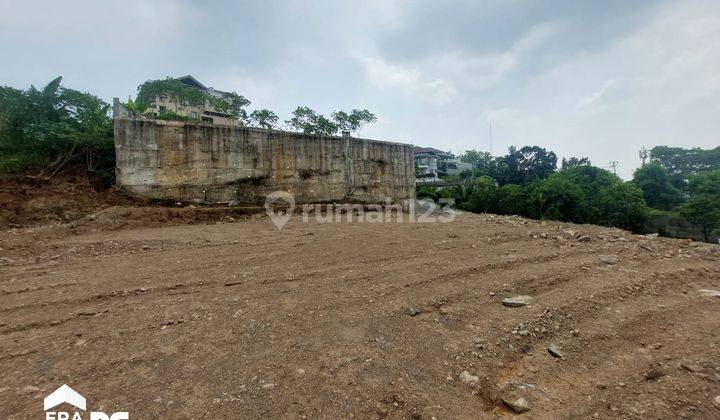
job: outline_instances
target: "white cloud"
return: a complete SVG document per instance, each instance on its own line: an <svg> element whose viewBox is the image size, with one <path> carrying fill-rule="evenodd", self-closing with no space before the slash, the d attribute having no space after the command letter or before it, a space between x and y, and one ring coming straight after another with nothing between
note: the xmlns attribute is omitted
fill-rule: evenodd
<svg viewBox="0 0 720 420"><path fill-rule="evenodd" d="M591 94L584 97L579 100L577 104L577 108L584 108L589 107L601 101L604 96L614 87L616 83L614 79L609 79L596 91Z"/></svg>
<svg viewBox="0 0 720 420"><path fill-rule="evenodd" d="M446 105L451 103L457 95L457 90L452 83L440 78L429 80L424 79L422 72L417 68L388 63L377 57L360 56L356 58L362 63L367 81L378 88L385 89L396 89L412 95L426 103L434 105Z"/></svg>

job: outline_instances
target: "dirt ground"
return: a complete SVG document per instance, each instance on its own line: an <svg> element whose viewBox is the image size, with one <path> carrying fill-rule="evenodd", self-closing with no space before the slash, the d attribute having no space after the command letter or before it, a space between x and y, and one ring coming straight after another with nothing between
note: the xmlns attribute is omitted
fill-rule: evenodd
<svg viewBox="0 0 720 420"><path fill-rule="evenodd" d="M86 397L89 411L128 411L131 418L488 418L517 416L531 418L720 418L720 298L700 289L720 290L720 246L636 235L618 230L486 215L462 215L450 223L303 223L297 215L279 232L266 217L221 215L224 222L200 224L167 223L170 210L114 207L69 224L0 231L0 418L43 418L43 397L65 383ZM526 307L506 307L500 301L520 294L533 297ZM206 209L179 210L195 222L208 218ZM507 405L522 397L530 410L518 415Z"/></svg>

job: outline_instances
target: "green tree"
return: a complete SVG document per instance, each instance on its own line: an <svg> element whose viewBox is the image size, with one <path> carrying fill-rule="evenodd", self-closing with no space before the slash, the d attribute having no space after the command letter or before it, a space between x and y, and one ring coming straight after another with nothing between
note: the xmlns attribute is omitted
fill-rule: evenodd
<svg viewBox="0 0 720 420"><path fill-rule="evenodd" d="M536 180L529 187L528 198L530 214L533 218L557 220L579 223L585 222L587 218L587 205L584 193L581 187L574 183L561 177L549 177L544 180Z"/></svg>
<svg viewBox="0 0 720 420"><path fill-rule="evenodd" d="M565 170L573 167L587 165L591 165L590 160L586 157L579 158L575 157L572 157L568 159L563 158L561 164L561 169Z"/></svg>
<svg viewBox="0 0 720 420"><path fill-rule="evenodd" d="M654 162L635 170L632 182L642 190L645 201L652 208L663 210L672 210L684 201L683 193L677 188L673 184L667 171L661 164Z"/></svg>
<svg viewBox="0 0 720 420"><path fill-rule="evenodd" d="M557 157L555 153L538 146L525 146L518 150L514 147L510 147L508 155L502 158L503 165L499 168L498 181L502 184L525 184L535 179L542 179L546 178L556 171L557 163Z"/></svg>
<svg viewBox="0 0 720 420"><path fill-rule="evenodd" d="M473 190L466 204L464 209L477 213L487 213L492 211L495 201L495 195L497 188L494 180L487 176L483 176L476 179L473 184Z"/></svg>
<svg viewBox="0 0 720 420"><path fill-rule="evenodd" d="M720 170L720 146L709 150L698 148L687 149L679 147L657 146L651 149L650 155L651 161L658 163L667 170L673 184L677 188L683 191L687 191L687 182L691 175L709 171Z"/></svg>
<svg viewBox="0 0 720 420"><path fill-rule="evenodd" d="M249 119L253 125L266 129L270 129L275 127L279 119L277 115L273 111L266 109L258 109L260 110L255 110L250 114Z"/></svg>
<svg viewBox="0 0 720 420"><path fill-rule="evenodd" d="M690 177L689 182L690 199L685 204L680 207L680 214L691 222L702 226L704 236L706 241L709 241L711 234L720 227L720 170L708 172L694 175Z"/></svg>
<svg viewBox="0 0 720 420"><path fill-rule="evenodd" d="M298 107L293 111L291 119L286 121L286 123L296 130L307 134L326 135L332 135L336 133L338 129L337 125L322 115L317 113L308 107Z"/></svg>
<svg viewBox="0 0 720 420"><path fill-rule="evenodd" d="M527 203L528 199L527 189L522 186L514 184L507 184L498 188L496 196L495 210L498 214L513 215L527 215L528 213Z"/></svg>
<svg viewBox="0 0 720 420"><path fill-rule="evenodd" d="M478 177L486 175L492 178L497 178L497 172L498 164L496 159L490 153L473 150L466 150L460 157L461 162L473 164L473 169L472 173L474 177Z"/></svg>
<svg viewBox="0 0 720 420"><path fill-rule="evenodd" d="M360 129L367 124L373 123L377 121L377 117L373 113L366 109L358 110L360 109L354 109L349 113L341 110L332 112L331 116L333 123L337 126L340 131L353 132L359 133Z"/></svg>
<svg viewBox="0 0 720 420"><path fill-rule="evenodd" d="M206 104L212 106L216 111L228 114L233 118L237 119L245 123L248 118L247 113L244 107L248 106L251 102L245 97L234 92L224 92L219 96L215 96L203 90L184 84L179 80L168 76L167 78L158 80L149 80L138 86L138 92L135 103L148 104L152 103L158 97L164 97L173 102L195 106L205 106ZM166 115L173 115L169 113Z"/></svg>
<svg viewBox="0 0 720 420"><path fill-rule="evenodd" d="M597 207L597 219L592 221L594 223L608 226L612 226L637 232L641 231L649 217L649 210L643 198L643 192L635 185L631 182L622 182L614 185L601 191L594 203Z"/></svg>
<svg viewBox="0 0 720 420"><path fill-rule="evenodd" d="M112 122L108 115L109 105L93 95L62 87L61 82L62 78L58 77L39 90L32 86L27 90L23 91L7 87L0 88L0 172L17 172L40 171L40 175L51 176L69 165L78 165L89 171L105 171L114 173L114 146L112 134Z"/></svg>

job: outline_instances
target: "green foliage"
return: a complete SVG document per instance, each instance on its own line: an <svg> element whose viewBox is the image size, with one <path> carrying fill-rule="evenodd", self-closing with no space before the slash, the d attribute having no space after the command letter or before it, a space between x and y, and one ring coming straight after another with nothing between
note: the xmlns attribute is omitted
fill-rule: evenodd
<svg viewBox="0 0 720 420"><path fill-rule="evenodd" d="M438 201L439 196L437 192L435 187L425 185L421 185L416 188L416 195L418 199L423 199L428 198L434 201Z"/></svg>
<svg viewBox="0 0 720 420"><path fill-rule="evenodd" d="M0 173L21 173L39 171L43 175L50 176L69 165L80 166L89 171L114 171L114 149L112 122L108 115L109 105L93 95L62 87L61 83L62 77L57 77L40 91L33 86L23 91L8 87L0 87Z"/></svg>
<svg viewBox="0 0 720 420"><path fill-rule="evenodd" d="M298 107L293 111L291 119L286 121L293 129L307 134L328 135L332 135L337 131L337 127L325 117L316 113L316 112L308 107Z"/></svg>
<svg viewBox="0 0 720 420"><path fill-rule="evenodd" d="M658 163L666 169L674 186L682 191L687 192L687 182L691 175L709 171L720 170L720 147L708 150L697 148L686 149L680 147L656 146L651 150L650 155L651 161Z"/></svg>
<svg viewBox="0 0 720 420"><path fill-rule="evenodd" d="M256 110L251 113L249 118L252 124L256 126L261 128L270 129L275 127L279 119L277 115L273 111L266 109L259 109L261 110Z"/></svg>
<svg viewBox="0 0 720 420"><path fill-rule="evenodd" d="M218 112L229 114L233 118L243 121L247 121L247 114L244 108L251 102L241 95L233 92L223 92L219 98L207 92L185 84L176 78L167 77L166 79L154 80L150 80L145 82L138 87L138 93L135 103L150 104L158 97L165 98L180 105L199 106L209 105ZM169 113L165 115L173 115Z"/></svg>
<svg viewBox="0 0 720 420"><path fill-rule="evenodd" d="M585 165L591 165L591 164L590 160L586 157L580 158L574 157L569 158L571 159L567 159L563 158L561 164L561 169L565 170L573 167Z"/></svg>
<svg viewBox="0 0 720 420"><path fill-rule="evenodd" d="M297 107L293 113L291 119L285 122L292 128L303 133L321 135L335 135L339 131L358 132L364 125L377 121L376 116L367 110L362 110L354 109L349 113L342 111L334 111L331 116L332 120L322 115L307 107Z"/></svg>
<svg viewBox="0 0 720 420"><path fill-rule="evenodd" d="M478 213L485 213L492 212L494 209L495 197L497 188L493 179L487 176L483 176L474 180L473 190L465 207L469 210Z"/></svg>
<svg viewBox="0 0 720 420"><path fill-rule="evenodd" d="M671 210L675 208L684 201L683 193L679 189L674 186L666 169L660 163L654 162L640 168L635 171L633 179L633 183L641 189L645 200L650 207L663 210Z"/></svg>
<svg viewBox="0 0 720 420"><path fill-rule="evenodd" d="M635 231L640 231L647 220L649 211L642 197L642 191L633 184L624 182L617 176L605 170L587 165L577 165L556 173L544 179L537 179L525 184L507 184L497 187L495 181L486 174L471 181L465 181L453 188L442 190L452 195L458 208L473 212L521 215L529 218L558 220L579 223L590 223L618 227Z"/></svg>
<svg viewBox="0 0 720 420"><path fill-rule="evenodd" d="M491 155L490 153L473 150L466 150L460 157L461 162L465 163L469 163L473 165L472 177L477 177L485 175L489 176L493 178L497 178L498 160Z"/></svg>
<svg viewBox="0 0 720 420"><path fill-rule="evenodd" d="M649 210L643 198L643 192L637 186L630 182L622 182L614 185L601 191L593 202L596 207L598 214L594 222L601 225L611 226L615 226L630 230L637 232L641 230L649 218Z"/></svg>
<svg viewBox="0 0 720 420"><path fill-rule="evenodd" d="M680 214L691 222L702 226L704 234L706 240L709 240L710 234L714 231L720 228L720 170L708 172L694 175L690 177L689 182L690 199L685 204L680 207Z"/></svg>
<svg viewBox="0 0 720 420"><path fill-rule="evenodd" d="M145 114L147 112L149 105L146 103L138 101L133 101L129 96L127 103L123 104L133 115L138 116Z"/></svg>
<svg viewBox="0 0 720 420"><path fill-rule="evenodd" d="M167 77L166 79L154 80L148 80L139 86L136 102L149 104L155 101L156 97L164 97L174 102L194 106L204 106L209 96L206 92L183 83L178 79Z"/></svg>
<svg viewBox="0 0 720 420"><path fill-rule="evenodd" d="M555 153L538 146L526 146L518 150L514 147L510 147L508 155L500 159L500 164L498 170L497 179L500 184L526 184L536 179L543 179L548 177L556 170L557 162L557 157Z"/></svg>
<svg viewBox="0 0 720 420"><path fill-rule="evenodd" d="M178 121L191 122L195 123L197 122L201 122L200 118L195 118L188 116L177 114L176 112L169 110L161 110L156 114L152 117L158 120Z"/></svg>
<svg viewBox="0 0 720 420"><path fill-rule="evenodd" d="M507 184L498 188L496 196L495 210L498 214L517 215L525 214L528 208L528 190L522 186L514 184Z"/></svg>
<svg viewBox="0 0 720 420"><path fill-rule="evenodd" d="M560 176L555 176L542 181L537 181L529 186L529 194L528 202L530 206L529 210L534 218L541 218L579 223L586 222L588 213L587 204L584 192L580 186Z"/></svg>
<svg viewBox="0 0 720 420"><path fill-rule="evenodd" d="M225 113L236 119L246 122L247 120L247 114L244 107L250 104L250 101L244 97L234 92L224 92L221 97L218 97L207 94L207 100L210 106L218 112Z"/></svg>

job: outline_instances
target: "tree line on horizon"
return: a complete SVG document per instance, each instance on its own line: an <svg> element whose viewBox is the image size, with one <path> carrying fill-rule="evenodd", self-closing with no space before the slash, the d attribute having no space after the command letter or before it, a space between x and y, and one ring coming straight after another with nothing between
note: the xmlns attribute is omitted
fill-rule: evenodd
<svg viewBox="0 0 720 420"><path fill-rule="evenodd" d="M496 157L486 152L469 150L460 155L461 161L472 164L474 169L446 179L458 181L458 185L440 190L430 186L417 186L418 198L453 198L458 208L478 213L491 213L523 216L536 219L547 219L578 223L589 223L626 229L636 232L642 231L651 214L664 211L702 226L706 241L720 226L720 147L710 150L657 146L651 150L649 163L636 170L631 181L624 181L612 172L593 166L587 157L573 157L562 160L559 169L557 154L538 146L526 146L521 148L511 147L506 155Z"/></svg>

